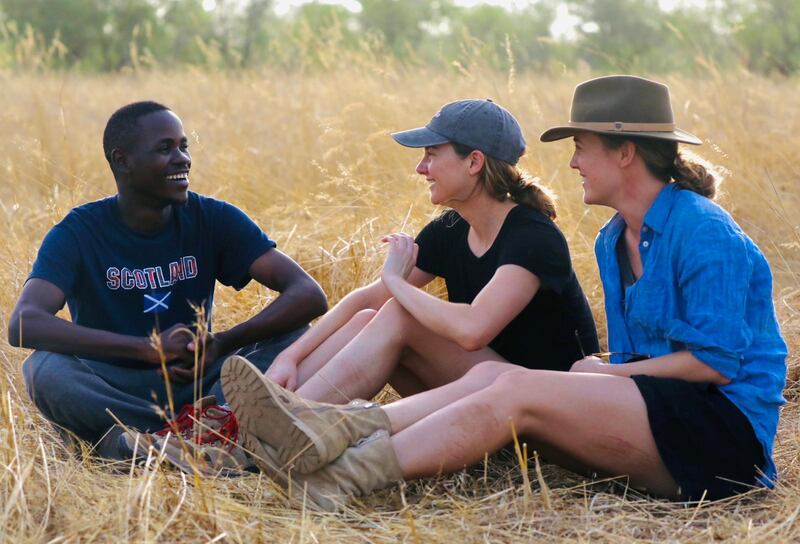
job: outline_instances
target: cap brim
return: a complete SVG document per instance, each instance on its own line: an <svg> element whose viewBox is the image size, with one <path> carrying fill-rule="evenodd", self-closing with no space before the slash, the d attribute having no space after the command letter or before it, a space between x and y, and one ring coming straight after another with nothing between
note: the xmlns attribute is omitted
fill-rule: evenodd
<svg viewBox="0 0 800 544"><path fill-rule="evenodd" d="M429 147L449 143L451 140L425 127L418 128L390 134L394 140L400 144L407 147L416 148Z"/></svg>
<svg viewBox="0 0 800 544"><path fill-rule="evenodd" d="M677 128L672 132L653 132L611 131L594 130L574 127L572 126L551 127L540 135L540 141L545 142L551 142L570 137L582 132L589 132L614 136L626 136L669 140L694 145L702 145L702 140L690 133Z"/></svg>

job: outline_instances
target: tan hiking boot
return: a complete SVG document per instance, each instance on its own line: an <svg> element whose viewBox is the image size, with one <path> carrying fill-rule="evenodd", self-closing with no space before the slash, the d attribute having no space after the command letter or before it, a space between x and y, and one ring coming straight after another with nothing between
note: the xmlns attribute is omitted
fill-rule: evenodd
<svg viewBox="0 0 800 544"><path fill-rule="evenodd" d="M336 460L319 470L310 474L299 474L286 469L276 458L276 452L270 445L263 442L253 435L245 433L243 439L245 447L255 454L255 463L286 491L289 498L299 504L304 504L316 510L331 512L336 512L353 497L362 497L403 479L401 470L388 433L384 430L379 430L369 437L361 439L356 446L347 448Z"/></svg>
<svg viewBox="0 0 800 544"><path fill-rule="evenodd" d="M358 400L346 405L334 405L306 400L274 383L243 357L233 356L225 361L221 373L221 384L226 398L235 412L242 432L253 435L273 448L279 465L293 466L295 471L302 474L308 474L323 467L335 459L350 446L379 430L390 431L390 420L379 404Z"/></svg>
<svg viewBox="0 0 800 544"><path fill-rule="evenodd" d="M302 489L319 508L326 511L335 511L353 497L362 497L403 479L402 473L395 452L392 447L387 430L380 430L366 438L362 438L355 446L347 448L337 459L323 468L311 474L294 476L293 484L295 489Z"/></svg>

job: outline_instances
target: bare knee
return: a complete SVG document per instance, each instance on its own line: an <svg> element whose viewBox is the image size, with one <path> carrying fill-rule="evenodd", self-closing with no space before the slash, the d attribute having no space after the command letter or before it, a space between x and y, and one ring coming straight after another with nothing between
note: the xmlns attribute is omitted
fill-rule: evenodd
<svg viewBox="0 0 800 544"><path fill-rule="evenodd" d="M497 376L490 387L494 398L500 399L507 404L508 415L513 418L520 432L533 433L547 424L548 414L564 402L560 397L561 388L558 383L567 373L532 369L518 368L504 371Z"/></svg>
<svg viewBox="0 0 800 544"><path fill-rule="evenodd" d="M381 331L387 334L396 335L402 338L406 337L412 325L417 324L417 322L405 308L395 299L391 297L376 313L371 320L372 325L381 329Z"/></svg>
<svg viewBox="0 0 800 544"><path fill-rule="evenodd" d="M392 318L396 319L399 318L403 318L406 316L411 316L395 298L390 298L380 308L377 313L383 319Z"/></svg>
<svg viewBox="0 0 800 544"><path fill-rule="evenodd" d="M497 375L494 380L492 386L500 390L504 391L519 390L522 383L526 383L530 381L531 375L534 371L524 368L518 367L513 369L509 369Z"/></svg>
<svg viewBox="0 0 800 544"><path fill-rule="evenodd" d="M462 379L471 381L484 386L490 385L503 373L520 370L518 366L510 363L498 361L483 361L470 368L465 374Z"/></svg>
<svg viewBox="0 0 800 544"><path fill-rule="evenodd" d="M372 309L364 309L359 311L353 315L348 323L359 330L363 329L375 316L379 311Z"/></svg>

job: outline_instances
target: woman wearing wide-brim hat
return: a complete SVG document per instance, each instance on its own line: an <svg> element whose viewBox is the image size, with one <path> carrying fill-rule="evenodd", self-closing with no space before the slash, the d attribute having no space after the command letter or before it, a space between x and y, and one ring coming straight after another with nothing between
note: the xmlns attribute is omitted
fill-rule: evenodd
<svg viewBox="0 0 800 544"><path fill-rule="evenodd" d="M611 76L582 83L575 91L570 122L541 134L544 141L573 137L576 149L570 164L582 177L585 203L613 207L618 213L602 228L595 245L605 297L611 363L591 355L576 362L569 373L511 369L468 396L425 413L418 406L431 406L429 398L448 397L441 388L383 407L391 424L314 474L295 476L295 483L306 488L311 499L324 508L335 504L331 496L362 494L396 480L459 470L507 444L513 435L509 418L530 446L555 463L584 472L627 476L631 486L672 499L720 498L761 485L771 486L776 474L771 455L785 380L786 349L773 309L771 272L764 256L727 213L712 201L716 181L704 167L681 156L677 143L699 144L697 137L675 128L667 86L633 76ZM304 425L303 417L291 416L295 429L320 442L330 441ZM290 395L273 391L273 402L294 402ZM351 417L340 409L341 422Z"/></svg>
<svg viewBox="0 0 800 544"><path fill-rule="evenodd" d="M699 138L674 126L667 86L633 76L613 76L589 80L576 88L569 124L545 130L540 139L545 142L572 137L576 147L570 164L582 177L585 203L611 207L618 212L601 230L594 246L604 290L610 352L624 352L611 358L611 365L591 356L577 363L572 371L617 376L646 409L639 417L641 431L649 431L661 462L685 498L720 497L761 484L771 486L777 474L772 455L786 373L786 346L779 329L772 300L772 273L764 255L727 212L713 202L717 181L705 167L682 156L678 143L700 145ZM646 354L641 361L630 362L632 353Z"/></svg>

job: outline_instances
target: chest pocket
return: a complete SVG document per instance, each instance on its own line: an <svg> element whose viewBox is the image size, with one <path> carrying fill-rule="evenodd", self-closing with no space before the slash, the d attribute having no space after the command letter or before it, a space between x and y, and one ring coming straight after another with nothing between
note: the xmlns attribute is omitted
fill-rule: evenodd
<svg viewBox="0 0 800 544"><path fill-rule="evenodd" d="M653 339L658 338L662 339L666 337L666 328L668 324L674 317L676 312L674 287L667 279L654 274L643 276L632 286L626 292L626 320L629 327L633 327L639 330L647 337Z"/></svg>

